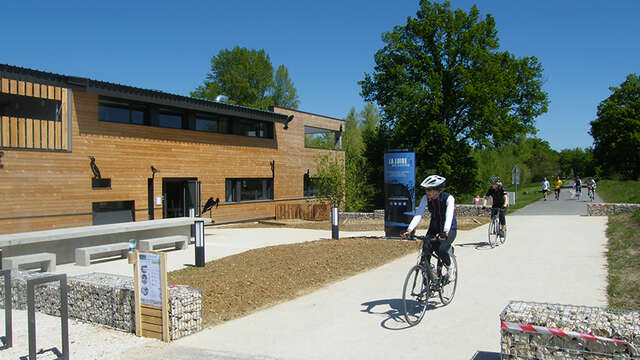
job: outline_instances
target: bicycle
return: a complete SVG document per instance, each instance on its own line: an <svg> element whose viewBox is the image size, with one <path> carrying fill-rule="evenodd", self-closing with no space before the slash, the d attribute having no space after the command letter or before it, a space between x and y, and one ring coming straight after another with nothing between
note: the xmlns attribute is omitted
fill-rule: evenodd
<svg viewBox="0 0 640 360"><path fill-rule="evenodd" d="M443 305L448 305L454 297L457 285L458 273L457 261L454 252L454 247L451 246L450 256L451 262L455 270L455 277L453 281L449 279L447 271L435 249L432 250L432 255L429 264L425 264L424 258L421 248L418 263L412 267L407 275L403 286L402 305L403 314L407 322L412 326L418 324L424 317L429 300L436 291ZM425 241L430 241L434 237L420 236L411 237Z"/></svg>
<svg viewBox="0 0 640 360"><path fill-rule="evenodd" d="M498 241L500 244L504 244L506 240L506 225L504 230L500 234L500 227L499 216L498 216L500 209L495 208L491 208L491 220L489 224L488 233L488 239L489 245L493 248L498 245Z"/></svg>
<svg viewBox="0 0 640 360"><path fill-rule="evenodd" d="M591 202L593 202L595 197L595 192L593 187L589 186L588 189L588 196Z"/></svg>

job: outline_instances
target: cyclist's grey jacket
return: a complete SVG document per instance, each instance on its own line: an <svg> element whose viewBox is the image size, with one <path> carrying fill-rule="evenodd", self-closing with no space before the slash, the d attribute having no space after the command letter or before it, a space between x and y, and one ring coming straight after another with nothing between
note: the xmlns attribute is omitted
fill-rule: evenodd
<svg viewBox="0 0 640 360"><path fill-rule="evenodd" d="M457 229L457 223L455 213L455 201L453 196L445 192L441 192L438 197L432 200L428 200L428 196L424 195L421 200L420 204L408 228L409 232L413 231L419 223L426 209L428 209L431 214L431 222L427 234L435 235L443 231L448 233L452 229Z"/></svg>

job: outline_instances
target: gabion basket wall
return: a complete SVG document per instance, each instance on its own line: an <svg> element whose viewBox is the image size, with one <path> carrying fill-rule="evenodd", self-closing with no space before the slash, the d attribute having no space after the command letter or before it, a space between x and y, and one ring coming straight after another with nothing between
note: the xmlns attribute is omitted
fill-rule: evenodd
<svg viewBox="0 0 640 360"><path fill-rule="evenodd" d="M511 301L500 314L501 326L501 349L502 359L544 359L557 360L572 359L589 360L612 359L640 359L640 311L632 311L595 307L516 301Z"/></svg>
<svg viewBox="0 0 640 360"><path fill-rule="evenodd" d="M69 277L67 281L68 289L68 305L69 317L79 320L129 332L135 332L135 305L133 277L127 276L94 272L86 274ZM201 289L183 285L172 285L168 287L169 303L169 326L170 338L174 340L202 330L203 326L203 302ZM58 283L48 283L35 286L35 311L56 316L60 316L59 310L60 306L59 287ZM15 271L12 276L12 308L17 309L27 309L26 286L28 280L50 275L46 273L34 273ZM0 308L4 307L4 280L0 277Z"/></svg>

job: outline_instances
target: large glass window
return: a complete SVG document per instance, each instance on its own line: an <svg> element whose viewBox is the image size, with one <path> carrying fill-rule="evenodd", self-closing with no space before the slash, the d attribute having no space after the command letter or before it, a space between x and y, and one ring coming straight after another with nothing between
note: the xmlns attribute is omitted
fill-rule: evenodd
<svg viewBox="0 0 640 360"><path fill-rule="evenodd" d="M158 126L162 127L179 129L182 128L183 116L180 114L166 112L162 112L158 114Z"/></svg>
<svg viewBox="0 0 640 360"><path fill-rule="evenodd" d="M337 150L341 149L341 138L342 132L333 130L304 126L305 143L305 147L314 148Z"/></svg>
<svg viewBox="0 0 640 360"><path fill-rule="evenodd" d="M194 130L198 131L266 138L274 138L274 123L220 114L198 112L190 113L188 109L174 108L156 108L153 104L146 105L138 103L132 103L122 100L101 96L99 106L99 120L103 121L130 124L143 124L167 128ZM188 117L189 121L185 121Z"/></svg>
<svg viewBox="0 0 640 360"><path fill-rule="evenodd" d="M99 103L99 121L124 123L141 125L145 123L145 115L146 111L142 105L103 103Z"/></svg>
<svg viewBox="0 0 640 360"><path fill-rule="evenodd" d="M61 110L62 102L58 100L52 100L26 96L12 94L0 93L0 116L24 118L55 121L61 121Z"/></svg>
<svg viewBox="0 0 640 360"><path fill-rule="evenodd" d="M263 200L273 200L273 179L269 178L251 178L249 179L226 179L225 194L226 202L237 202Z"/></svg>

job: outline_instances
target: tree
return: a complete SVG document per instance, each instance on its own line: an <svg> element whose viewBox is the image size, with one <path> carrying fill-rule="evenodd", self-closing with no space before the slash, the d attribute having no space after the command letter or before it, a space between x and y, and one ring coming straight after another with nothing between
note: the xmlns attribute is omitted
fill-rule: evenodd
<svg viewBox="0 0 640 360"><path fill-rule="evenodd" d="M516 58L510 53L497 51L499 45L493 17L489 15L481 21L476 5L467 13L461 10L451 11L449 1L442 4L422 0L415 18L408 18L406 25L394 27L393 31L383 34L384 47L376 52L374 74L366 74L361 84L364 100L378 103L384 115L382 122L392 131L397 147L415 148L417 158L422 160L418 176L427 176L427 169L452 176L464 182L456 186L459 191L470 191L475 180L465 178L473 175L475 169L470 144L478 147L495 146L507 143L518 134L535 133L534 119L547 110L547 94L542 91L542 66L535 57Z"/></svg>
<svg viewBox="0 0 640 360"><path fill-rule="evenodd" d="M287 68L283 65L280 65L276 71L275 76L274 87L272 97L273 101L273 105L286 108L297 109L299 105L299 99L297 95L297 91L293 84L293 83L289 76Z"/></svg>
<svg viewBox="0 0 640 360"><path fill-rule="evenodd" d="M597 118L591 122L591 128L590 133L594 140L594 149L593 154L596 165L605 175L619 175L624 179L634 180L640 178L640 78L635 74L630 74L619 87L610 87L611 95L600 103L597 110Z"/></svg>
<svg viewBox="0 0 640 360"><path fill-rule="evenodd" d="M261 109L266 109L270 106L275 105L296 109L299 104L296 90L284 65L279 66L274 78L273 66L267 53L263 50L248 49L236 46L232 50L224 49L211 58L211 69L202 85L198 86L190 95L197 98L213 100L219 95L225 95L229 98L228 103Z"/></svg>
<svg viewBox="0 0 640 360"><path fill-rule="evenodd" d="M345 196L345 181L344 162L335 155L326 154L318 156L315 160L317 184L318 186L318 197L327 199L331 206L339 207L343 203Z"/></svg>

